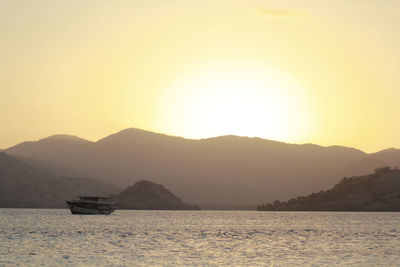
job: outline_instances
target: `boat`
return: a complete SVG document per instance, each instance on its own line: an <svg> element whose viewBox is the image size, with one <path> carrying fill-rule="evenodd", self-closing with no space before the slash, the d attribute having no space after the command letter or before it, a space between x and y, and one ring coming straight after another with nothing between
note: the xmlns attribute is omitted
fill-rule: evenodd
<svg viewBox="0 0 400 267"><path fill-rule="evenodd" d="M101 214L108 215L115 211L116 207L116 201L112 201L109 197L91 196L80 196L78 200L66 201L67 204L72 214Z"/></svg>

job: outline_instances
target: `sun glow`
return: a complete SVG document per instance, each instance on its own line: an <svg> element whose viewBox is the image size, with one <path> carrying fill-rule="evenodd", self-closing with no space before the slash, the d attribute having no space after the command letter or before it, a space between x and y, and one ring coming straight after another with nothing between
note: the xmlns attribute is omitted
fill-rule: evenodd
<svg viewBox="0 0 400 267"><path fill-rule="evenodd" d="M190 75L185 79L178 82L167 90L167 94L163 95L162 114L161 121L167 122L165 128L172 124L171 132L179 132L188 137L199 138L231 134L243 136L257 136L277 140L283 140L298 141L307 134L309 125L309 113L303 96L299 95L299 91L289 79L285 79L281 74L271 71L263 71L245 68L234 69L229 67L212 69Z"/></svg>

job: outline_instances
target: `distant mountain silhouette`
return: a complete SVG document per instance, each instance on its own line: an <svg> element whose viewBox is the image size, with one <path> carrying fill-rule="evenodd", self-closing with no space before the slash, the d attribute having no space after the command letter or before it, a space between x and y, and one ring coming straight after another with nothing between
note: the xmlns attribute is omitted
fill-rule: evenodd
<svg viewBox="0 0 400 267"><path fill-rule="evenodd" d="M107 195L117 191L112 185L97 181L93 179L83 178L66 177L50 175L31 166L4 153L0 152L0 207L5 208L67 208L64 200L74 198L80 195Z"/></svg>
<svg viewBox="0 0 400 267"><path fill-rule="evenodd" d="M368 154L356 149L338 146L324 147L311 144L290 144L257 138L226 136L198 140L194 140L154 133L137 129L126 129L95 142L69 136L52 136L36 142L26 142L10 148L6 152L34 165L45 169L50 173L62 174L73 176L95 177L122 189L141 179L147 179L164 185L174 193L191 203L199 204L202 209L212 205L221 207L247 205L255 205L278 199L282 200L330 188L337 182L338 177L366 174L381 166L392 165L400 165L400 151L396 149L386 150L372 154Z"/></svg>
<svg viewBox="0 0 400 267"><path fill-rule="evenodd" d="M314 193L306 197L300 197L292 199L287 202L274 201L273 204L267 204L258 207L258 210L281 211L400 211L400 170L385 167L376 169L374 174L358 177L344 178L331 189L327 191L322 191L318 193Z"/></svg>
<svg viewBox="0 0 400 267"><path fill-rule="evenodd" d="M142 180L137 182L132 186L129 186L128 188L117 194L112 196L113 199L117 201L117 205L118 209L127 209L164 210L188 210L198 209L197 207L184 203L181 199L174 195L167 189L164 186L150 182L151 181Z"/></svg>
<svg viewBox="0 0 400 267"><path fill-rule="evenodd" d="M352 165L348 172L354 175L361 175L373 172L377 167L385 166L400 167L400 149L390 148L375 153L369 154L364 158L358 162Z"/></svg>

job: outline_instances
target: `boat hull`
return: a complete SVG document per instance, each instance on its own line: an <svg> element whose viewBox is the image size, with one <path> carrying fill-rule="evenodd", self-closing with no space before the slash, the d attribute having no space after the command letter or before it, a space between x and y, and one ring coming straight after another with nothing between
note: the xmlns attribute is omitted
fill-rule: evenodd
<svg viewBox="0 0 400 267"><path fill-rule="evenodd" d="M72 203L67 201L67 204L72 214L92 215L100 214L101 215L108 215L115 211L116 210L112 208L108 209L92 208L83 207L79 205L76 205Z"/></svg>

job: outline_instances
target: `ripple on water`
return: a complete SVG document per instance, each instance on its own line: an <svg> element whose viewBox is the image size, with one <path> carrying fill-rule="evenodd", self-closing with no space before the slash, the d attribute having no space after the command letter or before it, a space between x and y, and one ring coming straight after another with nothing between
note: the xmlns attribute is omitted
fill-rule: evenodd
<svg viewBox="0 0 400 267"><path fill-rule="evenodd" d="M71 216L67 210L0 209L0 265L43 265L47 266L60 265L99 265L103 266L150 265L166 266L185 265L229 265L233 266L254 265L358 265L397 266L400 261L400 213L359 213L265 212L224 211L117 211L109 216Z"/></svg>

